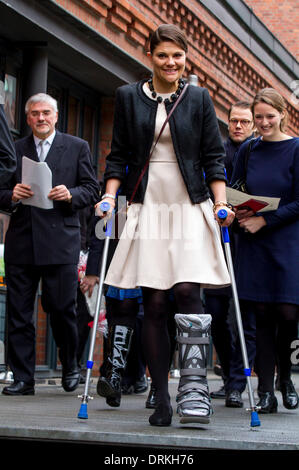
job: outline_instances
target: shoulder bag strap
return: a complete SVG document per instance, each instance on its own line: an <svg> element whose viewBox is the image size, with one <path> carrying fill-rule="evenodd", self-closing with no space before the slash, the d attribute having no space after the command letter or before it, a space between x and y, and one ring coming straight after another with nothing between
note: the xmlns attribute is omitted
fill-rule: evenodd
<svg viewBox="0 0 299 470"><path fill-rule="evenodd" d="M169 120L182 98L188 86L186 83L179 97L176 101L174 105L169 113L166 118L162 126L158 136L153 146L149 156L140 174L136 184L134 188L128 204L131 205L132 202L134 198L138 188L147 169L149 165L150 160L157 144Z"/></svg>

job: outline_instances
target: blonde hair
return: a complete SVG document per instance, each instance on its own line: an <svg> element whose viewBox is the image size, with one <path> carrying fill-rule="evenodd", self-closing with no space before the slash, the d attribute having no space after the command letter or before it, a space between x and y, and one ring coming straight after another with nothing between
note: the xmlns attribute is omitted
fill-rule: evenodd
<svg viewBox="0 0 299 470"><path fill-rule="evenodd" d="M280 113L284 113L284 117L282 117L280 124L280 128L281 132L285 132L287 124L288 118L287 105L283 97L275 89L271 88L264 88L258 92L254 98L251 109L254 117L254 110L255 106L259 103L265 103L271 106L276 109Z"/></svg>

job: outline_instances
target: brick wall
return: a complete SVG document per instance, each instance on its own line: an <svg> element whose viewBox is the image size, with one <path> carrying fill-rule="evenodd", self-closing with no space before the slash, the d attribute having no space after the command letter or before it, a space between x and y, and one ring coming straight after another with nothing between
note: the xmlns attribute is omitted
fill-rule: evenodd
<svg viewBox="0 0 299 470"><path fill-rule="evenodd" d="M38 307L36 329L36 365L44 365L47 360L47 351L45 346L47 343L46 338L47 340L47 314L42 310L40 298L38 298Z"/></svg>
<svg viewBox="0 0 299 470"><path fill-rule="evenodd" d="M299 60L299 2L296 0L245 0L245 2L277 38L289 51L292 54Z"/></svg>
<svg viewBox="0 0 299 470"><path fill-rule="evenodd" d="M200 85L207 87L213 99L218 117L226 121L228 109L232 103L240 99L249 100L255 95L258 90L266 86L274 87L283 95L288 102L288 108L290 116L290 133L297 135L299 128L299 113L292 103L289 89L266 67L213 16L196 0L54 0L62 7L87 24L100 34L110 40L129 54L150 67L149 60L146 55L148 35L160 24L171 22L177 24L186 32L189 42L189 51L185 74L194 73L199 77ZM293 2L280 2L290 4Z"/></svg>
<svg viewBox="0 0 299 470"><path fill-rule="evenodd" d="M198 2L194 0L133 0L129 2L125 0L55 0L61 5L80 18L144 64L150 66L146 53L148 35L161 23L172 22L177 24L186 32L189 42L189 50L186 70L186 74L194 73L198 76L200 85L208 88L213 100L217 116L226 122L228 109L232 103L240 99L250 101L257 91L262 88L268 86L274 87L284 96L288 103L288 110L290 115L289 132L293 135L298 135L299 129L299 114L291 99L289 89L277 79L275 75L266 67L214 17ZM99 163L99 175L101 178L105 165L105 158L110 148L112 131L113 99L103 99L100 136ZM248 0L247 4L254 4L267 25L269 15L273 16L277 13L267 11L270 4L278 3L280 11L283 5L287 7L283 15L287 16L288 10L293 16L293 20L289 19L289 40L286 44L294 42L296 37L295 16L299 11L294 1L254 1ZM273 20L272 31L282 34L281 29ZM294 21L292 29L290 25L291 21Z"/></svg>

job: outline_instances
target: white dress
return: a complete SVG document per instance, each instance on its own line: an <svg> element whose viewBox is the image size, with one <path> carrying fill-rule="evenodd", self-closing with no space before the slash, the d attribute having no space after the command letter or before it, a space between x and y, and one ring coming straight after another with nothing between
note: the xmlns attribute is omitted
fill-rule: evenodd
<svg viewBox="0 0 299 470"><path fill-rule="evenodd" d="M124 289L130 289L142 286L164 290L169 289L179 282L188 282L199 283L204 288L215 288L230 285L230 280L221 243L221 236L219 227L214 218L212 201L209 199L199 204L192 204L180 171L175 154L172 142L169 125L167 124L152 156L149 166L148 182L143 204L135 203L129 207L126 222L115 252L107 273L105 284ZM166 118L166 110L163 102L158 105L156 120L155 134L156 138ZM145 82L143 90L151 99L151 94ZM165 98L171 95L160 95Z"/></svg>

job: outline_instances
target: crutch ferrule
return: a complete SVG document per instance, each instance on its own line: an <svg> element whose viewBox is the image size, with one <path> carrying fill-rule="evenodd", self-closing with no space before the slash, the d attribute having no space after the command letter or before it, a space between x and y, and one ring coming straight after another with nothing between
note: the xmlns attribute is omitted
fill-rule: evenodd
<svg viewBox="0 0 299 470"><path fill-rule="evenodd" d="M79 413L78 414L78 418L81 419L88 419L87 406L87 404L86 403L82 403L80 407Z"/></svg>
<svg viewBox="0 0 299 470"><path fill-rule="evenodd" d="M251 416L251 427L256 427L261 425L259 424L261 424L259 419L258 414L256 411L252 411Z"/></svg>

